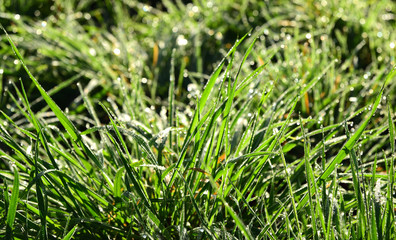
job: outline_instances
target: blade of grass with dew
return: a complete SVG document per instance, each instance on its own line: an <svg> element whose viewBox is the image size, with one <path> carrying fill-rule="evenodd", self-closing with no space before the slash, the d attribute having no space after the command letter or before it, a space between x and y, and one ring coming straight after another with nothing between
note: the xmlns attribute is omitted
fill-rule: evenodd
<svg viewBox="0 0 396 240"><path fill-rule="evenodd" d="M308 186L309 205L311 217L311 222L313 234L313 239L317 239L318 238L317 234L316 217L316 208L314 204L312 199L314 193L317 193L317 187L315 184L315 179L310 161L309 160L310 152L310 148L309 139L306 137L305 132L304 125L300 114L299 118L301 129L302 134L304 139L304 151L305 173ZM313 189L313 191L310 190Z"/></svg>
<svg viewBox="0 0 396 240"><path fill-rule="evenodd" d="M49 144L49 140L46 135L45 132L46 128L42 128L40 132L39 131L39 136L41 140L43 146L47 154L47 155L55 169L59 170L59 167L53 155L50 150ZM63 184L58 186L59 189L63 189L67 191L67 195L73 202L73 203L76 207L81 205L79 205L75 200L76 196L72 194L72 190L70 189L69 184L65 179L63 175L59 175L59 179L58 183L60 184L59 181ZM84 198L84 196L78 195L80 198ZM82 214L79 216L83 216L81 211L78 213ZM71 163L75 162L77 162L72 160ZM88 170L83 170L84 173ZM81 164L75 163L79 165ZM70 160L67 158L66 158L66 159Z"/></svg>
<svg viewBox="0 0 396 240"><path fill-rule="evenodd" d="M302 238L301 234L302 232L300 227L300 223L296 206L295 197L293 191L292 184L291 184L289 175L288 168L283 152L282 151L280 152L281 156L282 164L283 164L286 177L286 179L288 187L293 210L294 216L296 222L295 223L297 226L298 233L298 238L301 240Z"/></svg>
<svg viewBox="0 0 396 240"><path fill-rule="evenodd" d="M36 79L30 72L25 63L21 55L10 37L2 25L0 23L0 26L5 33L7 37L7 39L11 46L18 59L22 65L29 77L37 88L51 109L55 114L68 133L72 138L74 142L79 142L84 151L95 163L101 170L102 164L98 160L92 152L81 139L81 135L74 125L68 118L65 114L47 93L44 89Z"/></svg>
<svg viewBox="0 0 396 240"><path fill-rule="evenodd" d="M194 197L194 195L191 189L188 185L185 178L182 175L178 170L179 169L175 169L175 171L183 182L186 189L184 190L189 193L188 195L199 219L202 225L203 223L204 227L205 230L212 239L216 239L213 234L208 228L208 223L206 214L203 213L198 206L198 205ZM187 196L187 194L184 195Z"/></svg>
<svg viewBox="0 0 396 240"><path fill-rule="evenodd" d="M169 83L168 98L169 106L168 111L169 111L168 115L169 121L169 127L173 127L174 109L175 108L174 103L174 98L175 92L174 94L175 88L175 57L176 49L173 49L172 51L171 62L171 66ZM173 149L172 148L173 140L172 132L169 132L169 139L168 137L169 144L169 148Z"/></svg>
<svg viewBox="0 0 396 240"><path fill-rule="evenodd" d="M129 176L134 184L137 191L140 196L144 201L144 202L149 208L153 208L152 207L149 200L148 201L147 193L141 185L140 181L138 181L138 178L134 175L136 175L134 171L130 168L129 164L125 158L123 156L121 148L118 143L116 143L115 139L111 138L110 137L110 133L107 133L119 152L120 156L120 157L123 161L125 167ZM105 111L106 111L108 115L114 130L118 138L122 145L122 147L127 154L128 160L132 160L126 145L117 126L116 125L109 111L104 105L100 103L100 104Z"/></svg>
<svg viewBox="0 0 396 240"><path fill-rule="evenodd" d="M283 135L288 122L289 122L292 114L295 108L300 97L302 96L317 83L328 70L335 62L334 60L332 63L321 72L320 76L312 80L302 89L301 90L299 96L297 97L290 103L291 109L288 115L287 116L286 120L283 124L280 131L276 134L276 138L271 144L268 150L268 151L272 151L275 146L275 144ZM243 193L245 193L256 175L263 170L261 169L268 158L269 157L264 157L261 161L258 167L258 168L249 180L245 187L243 191ZM262 145L257 148L258 152L262 147Z"/></svg>
<svg viewBox="0 0 396 240"><path fill-rule="evenodd" d="M16 47L14 43L2 25L0 25L0 26L5 33L8 41L10 44L13 50L29 77L33 82L47 103L58 118L62 125L63 125L74 141L78 141L81 137L74 125L67 117L59 107L53 100L46 92L44 89L36 79L31 73L24 62L23 58Z"/></svg>
<svg viewBox="0 0 396 240"><path fill-rule="evenodd" d="M24 134L26 135L33 140L37 140L36 139L37 136L33 133L29 131L22 128L15 123L7 114L0 110L0 112L3 116L4 117L8 120L9 123L11 123L11 125L19 130Z"/></svg>
<svg viewBox="0 0 396 240"><path fill-rule="evenodd" d="M371 111L365 120L351 137L345 144L342 148L341 150L327 167L325 171L321 174L320 179L321 180L326 180L327 177L332 173L335 168L336 164L338 164L342 162L342 161L350 151L362 134L364 130L370 121L372 117L376 111L380 102L382 99L382 95L385 87L389 81L393 78L396 73L396 68L393 68L391 72L387 75L386 79L372 107Z"/></svg>
<svg viewBox="0 0 396 240"><path fill-rule="evenodd" d="M78 74L72 77L71 78L61 82L59 85L57 85L51 89L47 92L49 96L55 95L57 93L66 88L76 81L84 75L83 73L78 73ZM31 102L31 105L32 107L39 103L43 100L43 96L40 96ZM49 106L48 105L40 109L39 113L43 113L43 112L47 111Z"/></svg>
<svg viewBox="0 0 396 240"><path fill-rule="evenodd" d="M73 165L85 174L89 174L89 172L88 170L84 168L84 166L79 163L78 160L73 157L73 155L67 152L62 149L60 149L57 147L53 145L48 145L49 148L54 151L58 154L66 159Z"/></svg>
<svg viewBox="0 0 396 240"><path fill-rule="evenodd" d="M17 88L15 83L13 81L12 84L14 89L18 97L24 105L24 106L26 109L23 108L15 98L13 94L9 93L9 95L22 114L23 114L28 121L32 123L36 130L38 132L40 128L37 120L35 117L35 116L30 109L30 106L27 99L23 84L22 79L18 79L20 80L21 88L24 93L24 94L21 93L19 89L20 88Z"/></svg>
<svg viewBox="0 0 396 240"><path fill-rule="evenodd" d="M373 194L375 195L374 190L376 179L377 161L377 155L376 153L372 169L372 175L371 179L370 188L371 197L372 201L370 201L370 206L374 211L371 211L371 223L370 223L372 226L371 230L371 234L374 235L373 240L374 238L375 237L382 237L382 231L381 229L377 227L376 214L375 215L374 201L375 196L373 196Z"/></svg>
<svg viewBox="0 0 396 240"><path fill-rule="evenodd" d="M42 181L40 176L38 178L36 184L36 194L39 211L41 229L40 232L40 239L48 239L47 222L47 220L48 200L46 195L45 186ZM34 156L35 166L35 176L39 176L39 158L38 153L39 141L36 141L35 146L35 152Z"/></svg>
<svg viewBox="0 0 396 240"><path fill-rule="evenodd" d="M156 165L158 165L154 154L151 150L150 145L140 134L137 134L134 130L130 129L127 129L121 126L116 125L116 122L114 118L113 120L115 125L109 125L97 127L90 128L85 131L81 133L81 135L85 135L96 131L106 131L111 130L115 132L118 131L123 134L131 137L135 140L139 147L141 147L144 153L145 152L146 153L151 164ZM118 127L116 131L114 126ZM123 145L124 148L126 148L126 145L124 141L125 146ZM100 106L103 103L99 103ZM109 111L109 109L106 110Z"/></svg>
<svg viewBox="0 0 396 240"><path fill-rule="evenodd" d="M224 139L224 135L228 132L229 132L229 115L235 95L239 75L244 64L249 55L252 50L257 38L253 38L255 39L250 44L246 52L245 53L241 63L240 64L234 81L231 85L231 81L229 79L229 82L227 94L228 94L227 99L225 106L225 107L222 113L223 117L223 119L222 123L220 127L220 131L219 135L220 139L216 148L216 155L218 154L219 148L223 141L222 140ZM227 151L227 147L226 146L225 156L226 157L228 156L229 152L227 152L231 150L230 147ZM229 65L230 67L234 58L234 54L233 53L232 58L232 59ZM228 138L226 138L226 144L227 146L228 140Z"/></svg>
<svg viewBox="0 0 396 240"><path fill-rule="evenodd" d="M231 86L232 84L231 78L232 77L228 76L234 61L235 53L236 52L233 52L230 58L231 58L227 66L224 76L228 82L227 91L228 97L227 95L227 100L221 105L225 107L222 110L218 109L223 116L223 119L221 125L219 129L218 138L219 138L217 142L215 151L214 155L219 157L219 152L224 139L224 132L226 132L225 126L226 122L226 118L225 109L229 103L229 101L232 101L232 98L230 98L230 94L232 93L233 89ZM237 82L234 82L234 87L236 83Z"/></svg>
<svg viewBox="0 0 396 240"><path fill-rule="evenodd" d="M238 40L236 42L229 51L217 67L215 71L213 73L208 82L205 86L204 90L200 98L199 103L199 112L202 113L202 111L206 104L208 98L213 89L215 83L221 71L227 57L231 56L236 50L236 49L241 42L249 35L247 34Z"/></svg>
<svg viewBox="0 0 396 240"><path fill-rule="evenodd" d="M385 81L381 88L380 93L378 94L373 106L369 114L364 121L348 141L344 145L341 150L327 167L325 171L321 174L317 181L325 181L329 175L333 172L336 166L343 161L346 156L351 150L362 134L377 109L379 104L382 99L382 95L386 85L396 74L396 66L391 71L386 77ZM298 205L298 209L302 208L306 203L308 199L308 195L305 195L301 200Z"/></svg>
<svg viewBox="0 0 396 240"><path fill-rule="evenodd" d="M392 115L392 110L390 105L390 101L388 99L387 109L388 107L388 122L389 138L391 149L390 163L389 165L388 178L387 199L388 199L386 209L387 207L387 224L386 228L387 230L385 234L385 238L391 238L392 233L394 233L395 227L393 223L395 218L394 215L394 205L393 200L394 196L393 192L394 190L393 186L394 186L395 173L394 169L395 147L395 127L394 123L392 119L393 113Z"/></svg>
<svg viewBox="0 0 396 240"><path fill-rule="evenodd" d="M362 193L362 188L361 186L362 184L360 180L359 173L359 166L357 156L354 148L353 145L349 153L352 161L351 162L351 170L353 183L355 194L357 200L358 208L360 211L358 214L360 219L363 224L361 224L362 232L363 233L367 232L366 231L367 226L368 216L366 216L367 210L366 212L364 197ZM344 125L344 126L346 134L348 139L350 138L350 135L346 121Z"/></svg>
<svg viewBox="0 0 396 240"><path fill-rule="evenodd" d="M327 220L326 218L327 225L326 229L325 238L326 240L331 239L335 239L331 237L333 230L331 227L333 218L333 211L332 211L334 203L337 198L336 197L337 193L336 188L337 190L337 180L336 173L333 177L332 182L330 186L330 190L328 191L332 190L332 192L330 196L331 198L329 199L330 203L330 208L329 206L330 211L328 213Z"/></svg>
<svg viewBox="0 0 396 240"><path fill-rule="evenodd" d="M0 136L0 140L9 147L13 150L20 160L19 161L15 161L13 162L17 165L21 165L22 169L25 168L20 162L21 161L29 167L33 166L34 162L30 155L26 153L25 149L18 144L13 137L10 136L10 135L3 126L4 125L0 125L0 133L2 133Z"/></svg>
<svg viewBox="0 0 396 240"><path fill-rule="evenodd" d="M215 84L226 61L227 57L231 56L236 50L237 46L249 35L247 34L238 40L236 42L231 48L226 55L218 65L212 74L210 78L206 84L197 104L197 108L196 110L188 132L188 134L190 134L194 131L199 119L198 116L202 114L203 113L203 109L206 105L209 96L212 91ZM189 138L187 134L186 139Z"/></svg>
<svg viewBox="0 0 396 240"><path fill-rule="evenodd" d="M376 240L380 237L382 238L382 233L380 232L381 230L376 227L378 227L377 224L375 211L375 207L374 203L371 203L371 207L373 210L371 214L371 229L370 233L371 235L371 239Z"/></svg>
<svg viewBox="0 0 396 240"><path fill-rule="evenodd" d="M365 234L368 226L367 223L368 220L366 214L365 203L364 198L362 192L361 183L359 175L359 169L357 157L355 152L354 147L352 147L350 153L349 153L351 157L352 163L351 169L352 171L352 177L354 189L357 201L357 206L359 210L358 217L360 218L362 233ZM363 234L363 239L365 239L365 235L364 236Z"/></svg>
<svg viewBox="0 0 396 240"><path fill-rule="evenodd" d="M59 201L60 205L64 205L67 209L71 209L72 212L77 216L83 216L83 214L77 202L80 201L78 196L74 196L71 192L68 186L68 184L66 189L64 189L64 185L56 184L62 181L58 179L52 175L48 175L48 173L53 172L60 173L59 170L53 169L50 169L42 171L30 181L28 186L26 188L21 194L21 198L23 198L27 196L32 186L39 184L38 181L42 179L40 177L45 176L47 181L51 184L52 189L57 193L60 199ZM67 178L67 175L63 175L64 178ZM47 221L50 219L48 216Z"/></svg>
<svg viewBox="0 0 396 240"><path fill-rule="evenodd" d="M233 209L224 198L220 195L221 196L218 196L225 207L227 211L235 222L236 226L242 233L245 238L246 239L253 240L252 234L248 228ZM219 190L214 179L211 177L209 177L211 184L216 190L217 193Z"/></svg>
<svg viewBox="0 0 396 240"><path fill-rule="evenodd" d="M197 124L197 127L192 130L193 126L193 124L190 124L189 128L187 131L187 135L185 138L180 155L176 164L175 169L180 169L187 153L187 150L189 145L192 140L193 137L196 133L202 126L211 114L211 112L207 112ZM172 175L170 182L169 180L168 188L171 188L175 180L177 173L175 170ZM195 114L198 114L198 111L195 111Z"/></svg>
<svg viewBox="0 0 396 240"><path fill-rule="evenodd" d="M295 97L291 102L290 104L291 108L286 119L283 124L280 131L274 136L273 135L274 138L271 142L270 147L266 150L270 151L273 151L278 141L282 136L290 120L292 113L293 113L296 106L299 98ZM256 169L247 182L244 183L244 187L242 192L244 196L250 187L250 186L256 177L260 175L269 157L269 155L265 155L260 161L256 167ZM257 151L259 151L262 149L258 146ZM251 197L248 197L248 202L250 198Z"/></svg>
<svg viewBox="0 0 396 240"><path fill-rule="evenodd" d="M215 110L213 108L210 112L212 116L204 131L204 132L199 141L195 145L197 150L195 151L191 161L192 163L190 164L195 164L195 162L199 153L203 152L202 150L203 146L207 141L208 136L210 136L210 130L215 127L216 119L220 116L223 109L222 107L221 109L218 109L215 113L211 113ZM195 192L198 186L200 181L200 177L202 176L202 173L198 173L198 179L195 180L195 187L193 187L192 191ZM188 173L187 178L191 175L189 174Z"/></svg>
<svg viewBox="0 0 396 240"><path fill-rule="evenodd" d="M149 200L147 193L143 187L140 181L137 180L136 173L128 164L126 159L122 156L122 152L120 147L118 143L114 142L116 140L111 138L113 142L116 146L120 154L120 158L121 158L128 174L135 187L135 188L139 195L143 200L144 203L147 207L148 215L149 217L158 228L163 232L165 228L159 219L158 213L155 211L151 203ZM112 116L109 111L104 105L100 103L100 104L105 111L106 111L108 115L114 130L118 138L121 143L124 150L127 154L128 158L128 160L131 160L131 157L127 148L126 144L123 139L119 130L114 121ZM110 139L110 136L108 132L109 137Z"/></svg>
<svg viewBox="0 0 396 240"><path fill-rule="evenodd" d="M206 86L204 91L200 99L197 104L197 110L195 111L193 119L187 132L187 135L183 144L181 156L180 156L178 161L177 168L179 167L183 160L186 152L185 151L188 144L191 140L192 136L195 136L198 131L200 125L202 125L208 116L212 116L212 121L214 116L209 112L204 115L202 119L198 122L199 117L197 116L201 115L203 108L210 93L221 71L226 59L226 57L232 55L235 51L237 45L247 36L245 35L241 40L234 44L233 48L229 51L227 55L222 61L212 75ZM220 108L223 108L225 104L225 101L221 106L216 112L221 114ZM232 63L233 57L228 65L227 70L228 72ZM173 184L175 173L169 183ZM200 138L201 145L204 139ZM215 114L216 118L220 115L219 114Z"/></svg>
<svg viewBox="0 0 396 240"><path fill-rule="evenodd" d="M12 190L11 199L10 199L7 213L6 224L6 235L8 239L11 239L13 234L13 230L15 219L18 204L19 198L19 175L18 171L16 167L14 167L14 178Z"/></svg>

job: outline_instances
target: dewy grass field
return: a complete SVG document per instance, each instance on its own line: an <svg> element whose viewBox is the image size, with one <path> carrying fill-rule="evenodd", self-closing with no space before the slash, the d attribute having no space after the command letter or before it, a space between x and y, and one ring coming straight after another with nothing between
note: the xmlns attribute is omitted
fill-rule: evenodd
<svg viewBox="0 0 396 240"><path fill-rule="evenodd" d="M0 124L0 237L7 239L396 239L395 212L395 138L396 86L395 76L396 2L391 0L261 1L257 0L159 1L109 0L104 1L20 0L0 0L0 22L3 27L0 34L1 119Z"/></svg>

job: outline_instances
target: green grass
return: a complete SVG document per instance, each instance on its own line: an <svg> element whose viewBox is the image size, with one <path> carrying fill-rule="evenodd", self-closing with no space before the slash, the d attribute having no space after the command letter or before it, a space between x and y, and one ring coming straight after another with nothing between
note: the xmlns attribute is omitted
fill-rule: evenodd
<svg viewBox="0 0 396 240"><path fill-rule="evenodd" d="M151 5L142 1L18 1L0 0L0 22L3 27L0 37L1 118L0 125L0 234L1 238L30 239L390 239L396 238L394 184L396 87L395 74L395 3L391 1L258 1L254 0L228 1L161 1Z"/></svg>

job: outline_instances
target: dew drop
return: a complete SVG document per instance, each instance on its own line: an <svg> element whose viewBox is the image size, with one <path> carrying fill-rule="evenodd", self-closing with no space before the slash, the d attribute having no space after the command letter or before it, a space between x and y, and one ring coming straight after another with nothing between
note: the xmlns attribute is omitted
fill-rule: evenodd
<svg viewBox="0 0 396 240"><path fill-rule="evenodd" d="M144 5L142 9L143 9L144 12L148 12L150 9L151 8L147 5Z"/></svg>
<svg viewBox="0 0 396 240"><path fill-rule="evenodd" d="M89 49L89 54L92 56L96 56L96 50L92 48Z"/></svg>
<svg viewBox="0 0 396 240"><path fill-rule="evenodd" d="M188 44L188 40L186 39L184 35L179 35L176 40L177 44L180 46L184 46Z"/></svg>
<svg viewBox="0 0 396 240"><path fill-rule="evenodd" d="M118 56L118 54L119 56L121 52L119 48L115 48L113 51L114 54Z"/></svg>

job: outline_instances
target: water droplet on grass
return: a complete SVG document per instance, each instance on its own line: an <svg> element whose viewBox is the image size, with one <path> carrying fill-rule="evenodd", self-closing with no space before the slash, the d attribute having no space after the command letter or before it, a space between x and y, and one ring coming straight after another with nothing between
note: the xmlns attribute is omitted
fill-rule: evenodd
<svg viewBox="0 0 396 240"><path fill-rule="evenodd" d="M184 46L188 44L188 40L186 39L184 35L179 35L176 40L177 44L180 46Z"/></svg>
<svg viewBox="0 0 396 240"><path fill-rule="evenodd" d="M269 30L268 29L264 29L263 33L266 35L270 34L269 33Z"/></svg>
<svg viewBox="0 0 396 240"><path fill-rule="evenodd" d="M115 48L113 51L114 54L118 56L119 54L120 56L121 51L119 50L121 49Z"/></svg>
<svg viewBox="0 0 396 240"><path fill-rule="evenodd" d="M89 49L89 54L93 56L96 56L96 50L92 48Z"/></svg>

